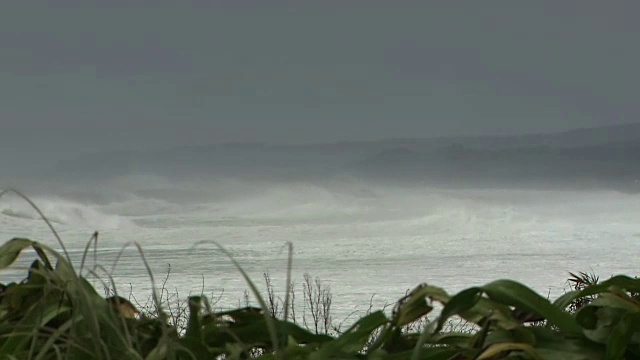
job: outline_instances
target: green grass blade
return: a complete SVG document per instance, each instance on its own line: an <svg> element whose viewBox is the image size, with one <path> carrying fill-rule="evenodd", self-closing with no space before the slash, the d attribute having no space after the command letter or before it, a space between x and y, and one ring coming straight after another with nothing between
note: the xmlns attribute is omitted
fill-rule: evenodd
<svg viewBox="0 0 640 360"><path fill-rule="evenodd" d="M287 265L286 284L285 291L284 314L284 319L285 323L288 319L290 302L291 275L292 269L293 250L293 246L291 242L287 242L288 251L287 258ZM285 336L287 334L282 334Z"/></svg>
<svg viewBox="0 0 640 360"><path fill-rule="evenodd" d="M68 321L58 327L52 334L48 335L47 341L41 347L38 352L37 356L33 357L34 360L42 360L50 356L51 351L55 352L55 342L60 338L65 335L66 332L70 329L73 324L71 321Z"/></svg>
<svg viewBox="0 0 640 360"><path fill-rule="evenodd" d="M54 236L61 248L65 256L65 258L70 264L72 263L63 241L55 229L52 224L44 214L34 202L28 197L21 192L15 189L6 189L0 193L0 199L8 193L14 193L28 203L38 214L48 227Z"/></svg>
<svg viewBox="0 0 640 360"><path fill-rule="evenodd" d="M259 303L268 328L272 343L277 357L281 357L278 335L274 319L269 314L269 309L266 303L260 294L260 292L248 275L235 259L230 252L225 249L221 244L211 240L212 241L200 241L193 245L192 249L194 249L200 245L207 244L212 244L215 246L229 258L232 263L241 274L249 286L253 294Z"/></svg>
<svg viewBox="0 0 640 360"><path fill-rule="evenodd" d="M87 255L90 249L91 244L93 243L94 245L94 252L96 248L97 250L98 233L97 231L93 233L93 234L87 243L83 252L81 262L78 273L81 275L84 268L85 263Z"/></svg>

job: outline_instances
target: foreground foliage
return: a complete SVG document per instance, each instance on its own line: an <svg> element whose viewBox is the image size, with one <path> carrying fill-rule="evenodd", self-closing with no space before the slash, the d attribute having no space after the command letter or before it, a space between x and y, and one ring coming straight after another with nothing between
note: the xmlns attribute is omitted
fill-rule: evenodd
<svg viewBox="0 0 640 360"><path fill-rule="evenodd" d="M183 334L162 317L125 317L109 304L64 256L41 244L30 240L17 238L9 241L0 247L0 270L8 267L27 249L34 249L37 255L23 281L3 285L0 289L0 354L2 358L23 359L207 359L219 358L242 359L251 357L288 359L365 358L388 359L590 359L640 359L640 303L637 298L640 287L640 280L624 276L617 276L603 282L571 274L579 285L552 303L520 283L508 280L498 280L482 286L469 288L451 297L441 288L422 284L398 301L390 316L381 311L371 312L337 335L318 334L287 320L287 311L282 319L274 317L242 269L238 267L257 297L260 308L247 307L223 312L211 311L204 296L188 298L189 321ZM445 325L452 317L459 317L476 326L473 332L442 331ZM432 322L423 320L434 311L435 304L443 304L442 309ZM407 331L407 326L422 321L426 326L421 330ZM162 308L156 303L158 314L163 314ZM530 319L539 320L535 325L528 323Z"/></svg>

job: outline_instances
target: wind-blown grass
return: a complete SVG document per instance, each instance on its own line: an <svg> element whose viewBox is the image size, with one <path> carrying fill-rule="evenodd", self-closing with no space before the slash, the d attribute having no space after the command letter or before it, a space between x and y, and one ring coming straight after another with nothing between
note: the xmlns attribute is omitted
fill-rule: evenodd
<svg viewBox="0 0 640 360"><path fill-rule="evenodd" d="M239 263L217 242L196 242L194 248L208 244L214 246L227 256L250 288L260 307L242 307L226 311L213 311L205 296L191 296L186 300L187 322L183 332L170 320L157 293L155 280L139 244L132 243L125 246L135 246L147 270L153 288L152 297L155 317L144 313L137 317L128 316L106 301L87 280L89 276L95 277L99 272L110 273L98 265L85 271L85 260L92 248L97 259L98 237L96 232L88 241L78 270L74 268L58 234L62 253L31 239L14 238L0 246L0 271L9 267L28 249L35 249L35 256L24 279L16 283L3 284L0 288L0 358L19 359L243 359L251 357L270 359L357 359L366 358L389 359L640 359L640 279L617 275L605 281L586 273L571 274L570 285L574 289L552 302L520 283L501 279L451 295L443 289L429 284L419 285L396 303L391 314L373 310L354 322L347 330L321 334L300 326L290 316L292 297L290 272L288 272L282 317L274 311L272 298L265 299ZM444 326L451 318L461 318L473 327L474 331L459 331ZM439 314L432 314L437 304L443 305ZM290 269L292 246L288 244ZM530 318L539 322L532 326Z"/></svg>

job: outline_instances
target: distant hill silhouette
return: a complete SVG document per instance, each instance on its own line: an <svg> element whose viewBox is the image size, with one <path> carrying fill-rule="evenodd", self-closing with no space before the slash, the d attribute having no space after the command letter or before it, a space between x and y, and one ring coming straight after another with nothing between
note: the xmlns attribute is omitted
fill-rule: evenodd
<svg viewBox="0 0 640 360"><path fill-rule="evenodd" d="M466 184L493 184L497 185L516 184L551 184L580 187L587 186L624 187L628 192L636 188L635 180L640 179L640 138L635 140L582 146L577 145L567 146L531 145L527 146L496 148L474 148L457 143L440 148L435 151L418 153L414 151L391 151L384 151L353 164L354 171L362 177L391 180L405 180L427 181Z"/></svg>
<svg viewBox="0 0 640 360"><path fill-rule="evenodd" d="M86 156L59 164L55 175L85 178L111 176L133 173L150 173L168 176L230 176L279 179L329 176L343 172L372 179L430 181L444 183L466 182L470 184L491 183L495 184L549 182L572 184L628 184L640 178L640 123L633 123L571 130L557 133L508 136L483 136L443 137L423 139L391 139L375 141L342 142L333 144L279 145L256 143L182 147L147 153L137 152L104 153Z"/></svg>

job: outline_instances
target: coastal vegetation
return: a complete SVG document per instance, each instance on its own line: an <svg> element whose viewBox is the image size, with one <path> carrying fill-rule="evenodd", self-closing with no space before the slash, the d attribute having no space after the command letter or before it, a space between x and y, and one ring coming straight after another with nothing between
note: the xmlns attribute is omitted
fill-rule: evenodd
<svg viewBox="0 0 640 360"><path fill-rule="evenodd" d="M503 358L544 359L630 359L640 357L640 300L640 280L624 276L616 276L600 283L590 274L572 274L573 290L551 302L518 282L498 280L482 286L469 288L452 296L436 286L424 284L418 286L395 304L390 315L381 310L369 312L346 329L333 328L327 317L330 295L320 282L307 277L305 301L316 305L301 324L290 313L292 296L288 296L280 304L270 291L264 298L247 276L247 281L260 307L247 306L225 311L214 311L205 296L190 296L184 303L185 323L176 322L180 314L168 311L157 294L153 295L153 307L146 308L138 315L120 310L129 300L115 297L107 301L65 256L42 244L27 239L15 238L0 246L0 268L6 269L27 249L35 250L35 257L23 281L2 285L0 296L0 354L9 359L187 359L301 358L460 359L499 359ZM453 318L463 319L467 326L457 329L444 326ZM437 317L430 316L438 304L443 305Z"/></svg>
<svg viewBox="0 0 640 360"><path fill-rule="evenodd" d="M308 275L303 278L303 298L297 297L289 274L283 300L274 294L270 276L265 274L266 294L262 293L232 256L218 243L210 243L225 253L246 281L257 306L251 306L249 301L235 309L217 311L204 294L168 302L164 287L158 285L149 269L149 280L154 290L149 303L137 306L119 295L116 287L109 283L102 284L108 291L104 294L91 283L106 271L101 266L85 267L86 256L97 247L97 235L88 242L79 267L74 266L59 237L61 251L26 238L13 238L0 246L0 271L8 268L21 256L33 256L24 279L0 285L0 359L242 359L253 358L276 359L504 359L640 359L640 279L622 275L602 281L592 273L569 274L570 290L552 302L521 283L502 279L451 294L433 284L420 284L395 303L390 311L372 309L347 327L335 326L330 315L332 294L326 285ZM305 303L305 313L296 313L296 300ZM134 243L145 263L144 250ZM452 321L464 325L451 327Z"/></svg>

